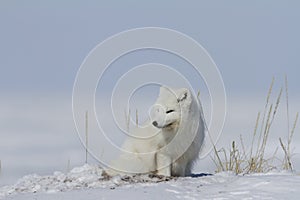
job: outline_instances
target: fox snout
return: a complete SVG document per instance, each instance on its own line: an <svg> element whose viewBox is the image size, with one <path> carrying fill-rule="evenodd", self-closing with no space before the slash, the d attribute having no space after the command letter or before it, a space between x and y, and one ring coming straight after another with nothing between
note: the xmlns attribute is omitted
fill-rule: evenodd
<svg viewBox="0 0 300 200"><path fill-rule="evenodd" d="M153 112L151 112L152 125L158 128L163 128L172 127L170 126L179 120L179 116L177 112L173 109L166 109L160 105L158 105L153 108Z"/></svg>
<svg viewBox="0 0 300 200"><path fill-rule="evenodd" d="M154 121L152 122L153 126L157 126L158 125L157 121Z"/></svg>
<svg viewBox="0 0 300 200"><path fill-rule="evenodd" d="M165 121L162 121L160 124L158 121L154 121L153 120L152 125L158 128L164 128L166 126Z"/></svg>
<svg viewBox="0 0 300 200"><path fill-rule="evenodd" d="M152 125L158 128L162 128L163 124L164 125L166 117L164 110L164 108L160 105L154 105L151 110L150 114L152 121Z"/></svg>

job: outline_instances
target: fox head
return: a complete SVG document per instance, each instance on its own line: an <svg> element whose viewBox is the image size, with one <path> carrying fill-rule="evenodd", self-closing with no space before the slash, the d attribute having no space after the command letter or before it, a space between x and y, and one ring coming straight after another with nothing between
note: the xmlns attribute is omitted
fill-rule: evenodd
<svg viewBox="0 0 300 200"><path fill-rule="evenodd" d="M185 88L178 89L174 89L168 88L164 86L161 86L159 96L156 102L152 108L150 114L152 122L152 125L158 128L163 129L173 129L177 127L181 122L182 117L187 110L189 110L190 105L192 100L191 98L191 94L189 90Z"/></svg>

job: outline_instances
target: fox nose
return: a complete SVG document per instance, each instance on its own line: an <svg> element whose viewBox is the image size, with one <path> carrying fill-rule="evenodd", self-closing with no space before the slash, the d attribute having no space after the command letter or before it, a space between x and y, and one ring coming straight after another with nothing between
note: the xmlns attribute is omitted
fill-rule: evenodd
<svg viewBox="0 0 300 200"><path fill-rule="evenodd" d="M159 124L155 121L154 120L152 124L155 126L157 126Z"/></svg>

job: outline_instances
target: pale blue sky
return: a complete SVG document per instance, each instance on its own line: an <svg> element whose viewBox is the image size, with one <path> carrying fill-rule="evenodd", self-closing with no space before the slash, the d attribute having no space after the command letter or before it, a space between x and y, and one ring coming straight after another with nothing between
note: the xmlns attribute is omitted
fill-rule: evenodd
<svg viewBox="0 0 300 200"><path fill-rule="evenodd" d="M280 79L286 73L289 77L291 90L297 95L299 82L297 77L300 71L300 60L298 55L300 51L299 29L300 5L299 1L195 1L153 1L143 2L135 0L127 1L33 1L17 1L0 1L0 22L1 26L0 41L0 64L1 68L0 81L0 90L6 94L13 93L24 93L24 95L43 92L50 93L62 93L71 95L73 82L77 71L84 58L93 47L111 35L127 29L146 26L157 26L175 29L192 37L206 48L218 66L223 76L228 95L247 93L257 94L266 90L273 75Z"/></svg>

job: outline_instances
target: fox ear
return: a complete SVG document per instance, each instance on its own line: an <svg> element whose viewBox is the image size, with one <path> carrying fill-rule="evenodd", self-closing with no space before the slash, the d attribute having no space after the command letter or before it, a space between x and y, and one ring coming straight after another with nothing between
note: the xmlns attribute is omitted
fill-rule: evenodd
<svg viewBox="0 0 300 200"><path fill-rule="evenodd" d="M160 94L169 93L170 92L168 88L167 87L162 85L160 88L160 93L159 91Z"/></svg>
<svg viewBox="0 0 300 200"><path fill-rule="evenodd" d="M183 101L187 99L189 94L189 90L184 88L183 90L182 88L182 92L181 90L178 96L177 101L178 102L179 102Z"/></svg>

